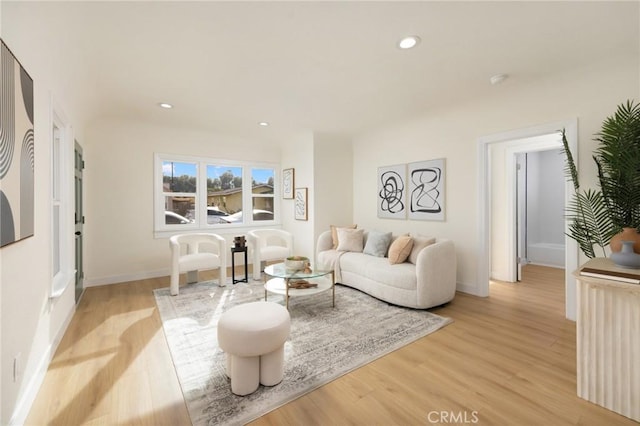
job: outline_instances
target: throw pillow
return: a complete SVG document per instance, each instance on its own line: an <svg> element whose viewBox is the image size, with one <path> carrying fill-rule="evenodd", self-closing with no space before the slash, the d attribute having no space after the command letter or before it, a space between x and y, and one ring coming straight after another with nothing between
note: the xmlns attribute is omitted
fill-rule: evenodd
<svg viewBox="0 0 640 426"><path fill-rule="evenodd" d="M332 249L336 250L338 245L338 240L337 229L339 228L356 229L358 225L354 224L349 226L344 227L340 227L332 225L330 225L331 232L332 236L332 243L333 241Z"/></svg>
<svg viewBox="0 0 640 426"><path fill-rule="evenodd" d="M436 240L435 237L427 237L418 235L413 237L413 246L410 254L408 259L411 264L416 264L418 255L421 250L429 245L434 244Z"/></svg>
<svg viewBox="0 0 640 426"><path fill-rule="evenodd" d="M408 235L402 235L397 238L390 246L388 255L390 264L397 264L402 263L406 261L411 251L413 244L413 239Z"/></svg>
<svg viewBox="0 0 640 426"><path fill-rule="evenodd" d="M387 253L392 237L391 231L386 233L374 230L369 232L368 236L367 241L364 248L363 253L378 257L385 257Z"/></svg>
<svg viewBox="0 0 640 426"><path fill-rule="evenodd" d="M338 245L337 250L340 251L363 252L363 243L364 229L337 228L338 240Z"/></svg>

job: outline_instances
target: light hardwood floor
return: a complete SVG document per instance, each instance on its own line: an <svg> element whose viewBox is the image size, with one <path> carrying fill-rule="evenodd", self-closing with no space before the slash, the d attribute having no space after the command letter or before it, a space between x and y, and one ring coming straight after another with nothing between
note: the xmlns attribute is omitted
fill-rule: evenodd
<svg viewBox="0 0 640 426"><path fill-rule="evenodd" d="M525 270L525 280L518 284L493 282L489 299L458 293L453 302L431 311L455 319L453 324L338 379L254 421L252 425L416 425L443 424L514 425L638 425L630 420L576 397L575 323L564 319L563 270L529 266ZM168 277L94 288L87 290L50 366L44 382L27 420L27 425L190 425L189 419L164 336L151 289L168 286Z"/></svg>

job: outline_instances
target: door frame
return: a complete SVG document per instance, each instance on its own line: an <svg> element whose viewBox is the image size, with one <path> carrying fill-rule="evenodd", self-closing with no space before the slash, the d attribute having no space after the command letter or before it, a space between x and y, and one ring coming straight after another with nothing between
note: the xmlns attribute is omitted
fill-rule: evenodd
<svg viewBox="0 0 640 426"><path fill-rule="evenodd" d="M518 270L520 266L517 262L518 251L517 248L518 240L517 236L518 230L518 220L517 201L518 189L516 184L517 168L517 155L533 152L540 152L550 150L556 150L562 147L562 141L559 139L548 137L552 134L547 133L538 137L514 140L514 146L508 147L505 151L505 157L508 163L506 170L506 205L511 206L506 217L508 228L512 234L507 248L507 252L509 257L508 277L511 282L518 282ZM565 207L567 206L567 202L570 198L565 189ZM570 193L569 194L573 193L573 186L568 184Z"/></svg>
<svg viewBox="0 0 640 426"><path fill-rule="evenodd" d="M84 225L85 221L84 210L84 195L83 190L84 184L83 179L84 161L83 148L77 140L74 140L74 232L75 236L74 253L75 283L74 281L75 301L78 304L84 292ZM78 179L81 181L78 186Z"/></svg>
<svg viewBox="0 0 640 426"><path fill-rule="evenodd" d="M520 282L522 278L522 267L523 263L528 263L527 255L528 219L528 152L514 153L515 159L515 173L516 179L515 186L516 190L515 197L515 249L516 255L514 260L516 273L515 280Z"/></svg>
<svg viewBox="0 0 640 426"><path fill-rule="evenodd" d="M565 129L567 140L577 166L578 152L578 145L577 141L578 129L577 118L485 136L478 139L477 152L478 167L477 184L478 203L477 230L478 253L477 268L477 284L478 296L489 297L490 266L491 256L491 237L492 233L491 222L492 215L491 202L491 174L490 149L492 144L550 134ZM576 316L576 302L575 279L571 273L577 269L579 252L577 243L565 235L565 314L568 319L575 320ZM570 200L574 190L572 184L568 180L565 184L565 207ZM515 186L513 174L507 183ZM507 193L513 197L514 191L509 189ZM568 222L565 222L565 230L568 231ZM510 205L514 207L516 201L512 200ZM515 153L511 157L515 160Z"/></svg>

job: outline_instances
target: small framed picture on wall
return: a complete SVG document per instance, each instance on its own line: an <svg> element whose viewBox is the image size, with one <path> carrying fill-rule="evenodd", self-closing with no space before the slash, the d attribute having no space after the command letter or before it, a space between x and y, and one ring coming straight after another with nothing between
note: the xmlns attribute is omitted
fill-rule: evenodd
<svg viewBox="0 0 640 426"><path fill-rule="evenodd" d="M282 181L283 189L283 199L293 199L294 197L295 177L295 173L294 168L283 169Z"/></svg>
<svg viewBox="0 0 640 426"><path fill-rule="evenodd" d="M307 216L308 208L307 202L308 188L295 188L295 200L294 204L295 214L295 219L298 220L304 220L304 221L308 220L308 214Z"/></svg>

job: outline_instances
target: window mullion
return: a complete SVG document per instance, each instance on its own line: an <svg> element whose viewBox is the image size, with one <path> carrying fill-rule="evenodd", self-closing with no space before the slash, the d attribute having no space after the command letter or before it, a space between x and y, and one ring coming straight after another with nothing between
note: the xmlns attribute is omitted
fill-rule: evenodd
<svg viewBox="0 0 640 426"><path fill-rule="evenodd" d="M207 163L201 160L198 164L198 182L196 190L196 210L195 214L196 218L196 222L200 228L204 228L208 225L207 220L208 220L207 209L208 203L207 180Z"/></svg>

